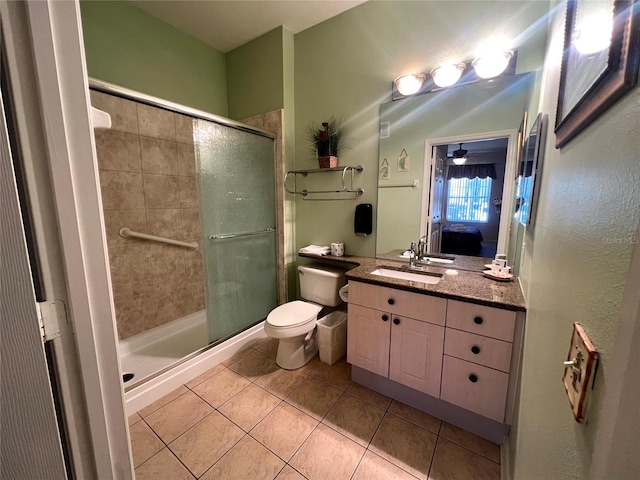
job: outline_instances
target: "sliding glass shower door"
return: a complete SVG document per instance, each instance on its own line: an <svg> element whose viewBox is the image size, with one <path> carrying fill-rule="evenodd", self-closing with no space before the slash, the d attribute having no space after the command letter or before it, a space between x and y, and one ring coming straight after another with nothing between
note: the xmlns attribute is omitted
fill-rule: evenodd
<svg viewBox="0 0 640 480"><path fill-rule="evenodd" d="M275 151L273 138L204 120L197 120L195 124L196 152L199 171L199 183L207 298L207 317L210 343L225 339L264 319L271 310L277 306L277 254L275 200Z"/></svg>

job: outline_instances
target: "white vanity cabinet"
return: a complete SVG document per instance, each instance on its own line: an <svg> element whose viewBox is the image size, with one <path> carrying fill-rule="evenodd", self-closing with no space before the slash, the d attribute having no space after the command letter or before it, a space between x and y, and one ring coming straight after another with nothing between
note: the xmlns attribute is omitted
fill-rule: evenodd
<svg viewBox="0 0 640 480"><path fill-rule="evenodd" d="M434 411L449 413L445 405L450 404L500 424L510 424L511 404L519 362L523 319L514 311L358 282L351 280L349 286L347 361L353 365L433 397L424 405L440 401ZM393 396L394 387L390 384L383 393Z"/></svg>
<svg viewBox="0 0 640 480"><path fill-rule="evenodd" d="M429 395L438 397L440 389L443 353L446 307L445 299L384 287L351 281L349 285L349 302L347 362Z"/></svg>

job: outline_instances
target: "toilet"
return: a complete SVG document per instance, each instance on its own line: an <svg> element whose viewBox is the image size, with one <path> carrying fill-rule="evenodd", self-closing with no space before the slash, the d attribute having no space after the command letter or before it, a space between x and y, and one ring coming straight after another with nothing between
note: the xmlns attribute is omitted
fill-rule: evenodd
<svg viewBox="0 0 640 480"><path fill-rule="evenodd" d="M276 362L280 367L289 370L300 368L310 361L316 354L318 350L314 336L314 332L319 314L323 307L335 307L341 304L339 293L340 288L345 284L345 270L337 267L312 263L305 265L298 266L301 296L307 301L292 301L279 306L269 313L264 325L265 332L268 336L279 340Z"/></svg>

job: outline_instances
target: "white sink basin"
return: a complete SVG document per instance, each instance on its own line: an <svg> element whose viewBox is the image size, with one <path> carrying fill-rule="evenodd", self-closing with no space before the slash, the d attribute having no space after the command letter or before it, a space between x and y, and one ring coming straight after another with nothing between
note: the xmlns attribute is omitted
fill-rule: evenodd
<svg viewBox="0 0 640 480"><path fill-rule="evenodd" d="M375 275L405 280L423 283L428 284L436 284L441 280L441 276L430 274L422 274L404 271L401 271L383 268L379 268L371 272L372 275Z"/></svg>
<svg viewBox="0 0 640 480"><path fill-rule="evenodd" d="M439 263L448 264L453 263L453 260L449 259L431 257L427 256L422 258L423 261L427 261L431 263Z"/></svg>

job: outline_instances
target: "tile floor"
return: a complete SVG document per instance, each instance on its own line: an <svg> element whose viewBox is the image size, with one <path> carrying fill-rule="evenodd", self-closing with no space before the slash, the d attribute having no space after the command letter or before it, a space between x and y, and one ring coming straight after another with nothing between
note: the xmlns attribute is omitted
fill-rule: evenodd
<svg viewBox="0 0 640 480"><path fill-rule="evenodd" d="M317 357L301 369L292 372L279 369L274 362L276 342L268 339L255 344L130 417L129 421L136 476L138 480L179 480L183 479L224 480L296 479L323 480L343 479L362 480L392 479L405 480L496 480L500 478L499 447L487 441L438 419L351 382L350 367L344 359L331 366L321 363Z"/></svg>

